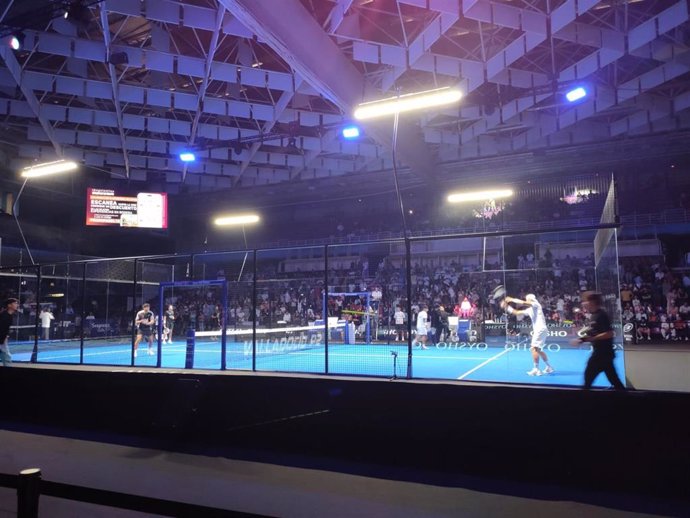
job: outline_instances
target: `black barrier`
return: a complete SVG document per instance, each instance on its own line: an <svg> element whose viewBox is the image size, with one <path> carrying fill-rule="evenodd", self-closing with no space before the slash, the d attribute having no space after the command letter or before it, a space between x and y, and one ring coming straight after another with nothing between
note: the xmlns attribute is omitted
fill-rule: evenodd
<svg viewBox="0 0 690 518"><path fill-rule="evenodd" d="M17 487L17 518L38 518L39 500L41 492L41 470L37 468L30 468L21 471L18 478Z"/></svg>
<svg viewBox="0 0 690 518"><path fill-rule="evenodd" d="M42 480L41 475L41 470L37 468L29 468L21 471L18 476L0 473L0 487L17 488L17 518L38 518L39 502L40 495L110 507L164 516L170 516L184 518L195 518L199 517L210 518L271 518L270 515L259 514L236 511L156 498L98 489L75 485Z"/></svg>

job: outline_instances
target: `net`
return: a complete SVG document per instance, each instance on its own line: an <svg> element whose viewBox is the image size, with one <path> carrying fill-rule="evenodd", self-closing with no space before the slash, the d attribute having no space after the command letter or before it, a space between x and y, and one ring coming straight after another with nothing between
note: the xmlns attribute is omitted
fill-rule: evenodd
<svg viewBox="0 0 690 518"><path fill-rule="evenodd" d="M315 326L305 326L274 328L262 328L256 330L256 357L296 354L325 349L324 327ZM251 359L254 350L253 345L253 329L226 329L226 349L229 361ZM195 348L200 352L210 348L221 349L221 330L195 332ZM345 332L345 325L340 324L336 325L329 325L329 337L331 345L344 343L343 336Z"/></svg>

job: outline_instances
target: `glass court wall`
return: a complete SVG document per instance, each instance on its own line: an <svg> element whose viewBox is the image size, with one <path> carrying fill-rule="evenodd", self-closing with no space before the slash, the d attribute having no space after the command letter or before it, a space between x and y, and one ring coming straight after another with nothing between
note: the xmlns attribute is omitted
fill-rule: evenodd
<svg viewBox="0 0 690 518"><path fill-rule="evenodd" d="M27 268L2 268L0 275L4 293L20 295L22 309L10 340L17 361L283 372L580 386L590 348L570 345L587 318L580 306L581 292L595 288L605 293L607 308L620 331L615 231L598 257L594 256L598 228L586 230L478 236L455 236L337 245L69 263ZM501 284L510 296L524 301L531 293L539 303L549 333L542 349L555 372L546 374L542 357L538 365L541 375L528 375L534 364L531 348L532 320L524 314L510 315L492 293ZM146 301L156 319L153 328L142 333L134 318ZM40 307L51 307L55 318L46 336L39 325ZM620 377L625 376L622 350L615 361ZM132 348L139 333L144 335L136 359ZM152 354L148 355L148 335L153 342ZM602 376L596 385L608 386ZM515 309L528 309L521 304L513 304Z"/></svg>

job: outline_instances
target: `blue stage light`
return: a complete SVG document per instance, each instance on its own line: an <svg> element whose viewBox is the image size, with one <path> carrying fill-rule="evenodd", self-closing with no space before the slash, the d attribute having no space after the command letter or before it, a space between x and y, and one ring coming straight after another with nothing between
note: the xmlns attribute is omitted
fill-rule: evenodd
<svg viewBox="0 0 690 518"><path fill-rule="evenodd" d="M191 162L195 161L196 158L194 153L188 152L182 152L184 153L180 153L179 157L181 161L186 162Z"/></svg>
<svg viewBox="0 0 690 518"><path fill-rule="evenodd" d="M574 102L583 98L587 96L587 92L585 88L581 87L578 87L566 93L566 97L569 102Z"/></svg>
<svg viewBox="0 0 690 518"><path fill-rule="evenodd" d="M347 139L354 139L360 137L360 129L356 126L349 126L344 128L343 127L342 133L343 137Z"/></svg>

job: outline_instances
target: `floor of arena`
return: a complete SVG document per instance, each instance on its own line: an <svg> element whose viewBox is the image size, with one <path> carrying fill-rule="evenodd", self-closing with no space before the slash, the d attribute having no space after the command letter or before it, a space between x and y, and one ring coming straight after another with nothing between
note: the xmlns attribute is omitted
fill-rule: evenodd
<svg viewBox="0 0 690 518"><path fill-rule="evenodd" d="M428 345L427 350L414 346L412 357L412 377L417 378L575 386L582 385L585 366L590 354L588 349L553 347L548 352L550 362L556 371L552 374L537 376L526 375L533 365L527 344L506 343L496 338L487 343L471 344L448 344ZM333 374L405 378L407 374L407 345L401 342L369 344L329 343L328 373ZM298 344L257 342L256 369L262 371L325 373L325 347L323 343ZM131 344L129 339L113 339L85 340L83 358L84 365L114 365L131 366ZM57 363L78 364L80 360L79 341L41 341L39 345L37 359L38 363ZM193 368L214 370L221 368L221 345L219 339L211 337L196 341ZM234 370L252 370L252 343L227 340L226 368ZM162 345L161 368L185 368L187 342L179 339ZM140 344L134 366L155 367L157 360L157 345L154 344L154 354L149 356L146 344ZM23 343L12 346L13 361L30 362L33 344ZM615 360L617 371L624 378L624 355L619 351ZM606 387L610 385L603 374L596 379L595 386Z"/></svg>

